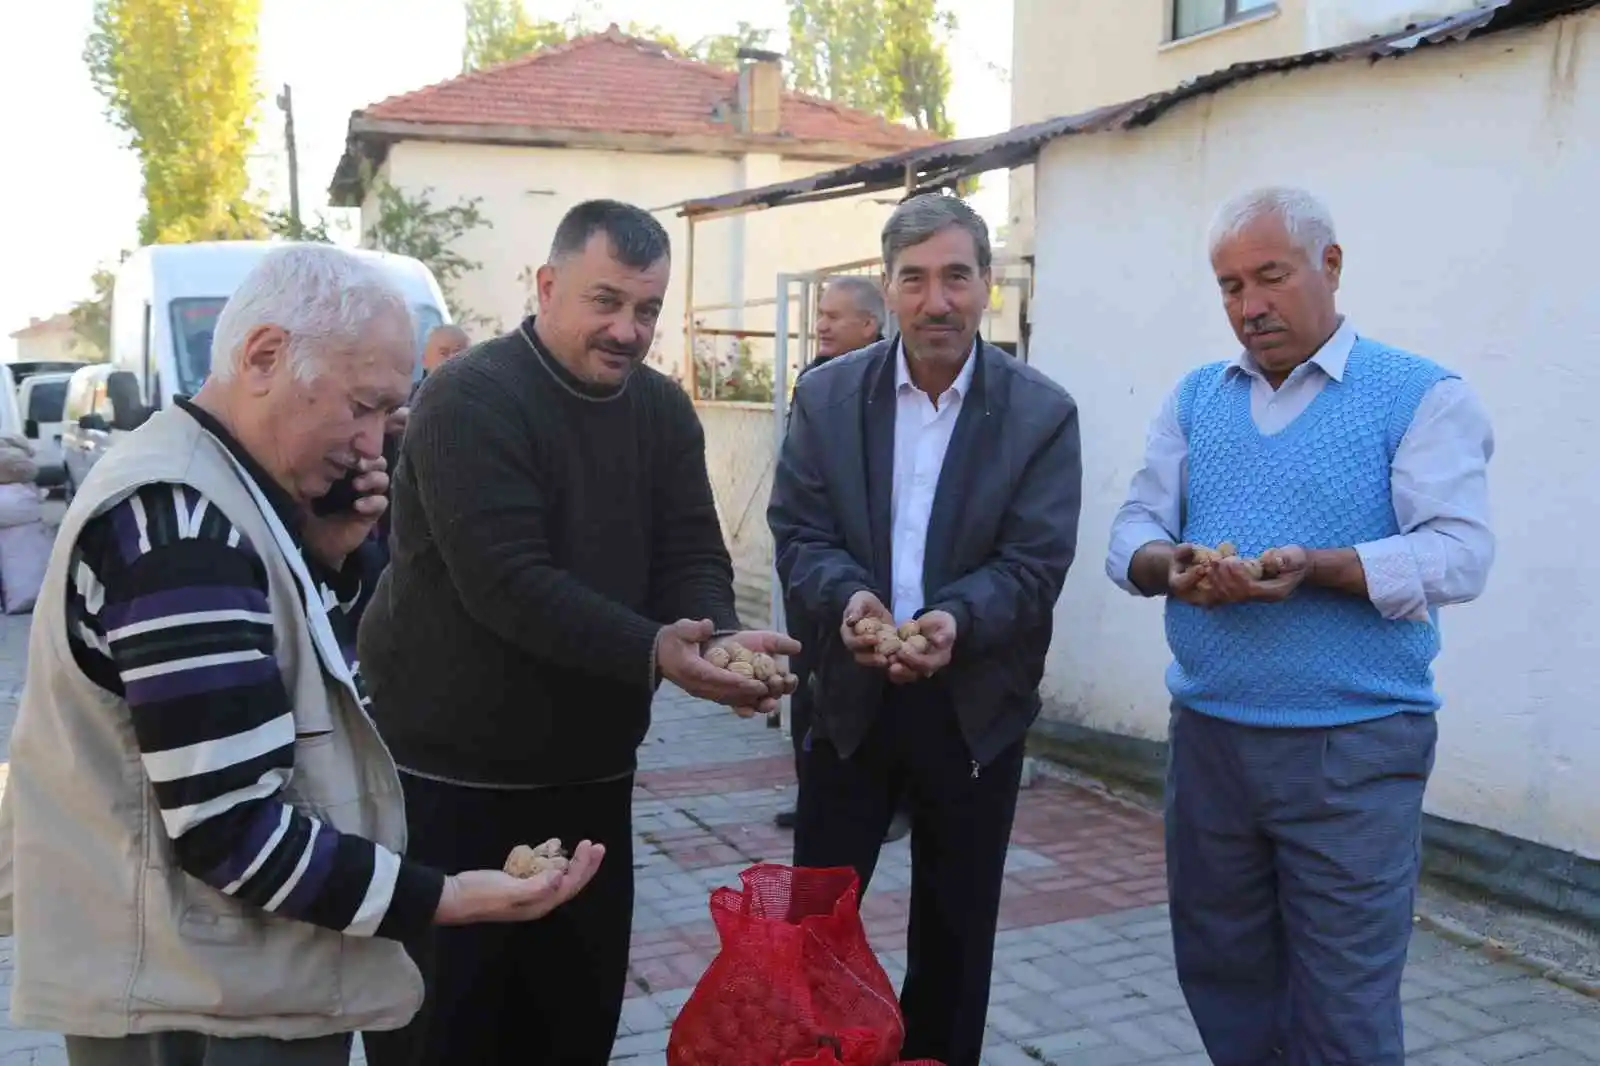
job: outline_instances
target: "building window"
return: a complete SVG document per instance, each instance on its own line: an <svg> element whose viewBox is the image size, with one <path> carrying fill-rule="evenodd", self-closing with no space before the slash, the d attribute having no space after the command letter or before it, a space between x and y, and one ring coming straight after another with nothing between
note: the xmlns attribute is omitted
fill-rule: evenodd
<svg viewBox="0 0 1600 1066"><path fill-rule="evenodd" d="M1172 0L1172 39L1176 40L1197 35L1275 8L1275 0Z"/></svg>

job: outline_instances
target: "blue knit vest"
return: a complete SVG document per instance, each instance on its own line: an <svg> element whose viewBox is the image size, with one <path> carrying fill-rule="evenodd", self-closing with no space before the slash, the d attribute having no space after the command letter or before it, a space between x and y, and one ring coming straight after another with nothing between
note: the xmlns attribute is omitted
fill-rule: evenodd
<svg viewBox="0 0 1600 1066"><path fill-rule="evenodd" d="M1263 436L1251 418L1249 377L1219 362L1193 371L1180 386L1177 414L1189 444L1184 541L1213 547L1230 540L1245 557L1282 545L1337 549L1397 535L1389 472L1395 452L1427 390L1453 373L1417 356L1361 338L1354 347L1341 380L1328 382L1299 418L1273 436ZM1386 621L1369 601L1337 591L1302 586L1288 601L1202 609L1168 598L1165 629L1174 658L1166 682L1177 704L1245 725L1272 727L1321 727L1370 720L1401 711L1428 712L1438 708L1431 667L1439 646L1436 621Z"/></svg>

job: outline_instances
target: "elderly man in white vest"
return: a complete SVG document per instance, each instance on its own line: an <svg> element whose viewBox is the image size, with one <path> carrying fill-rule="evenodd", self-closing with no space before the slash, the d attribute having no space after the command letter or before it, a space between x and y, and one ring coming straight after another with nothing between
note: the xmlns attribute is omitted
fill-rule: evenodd
<svg viewBox="0 0 1600 1066"><path fill-rule="evenodd" d="M423 981L399 943L430 925L534 920L575 895L594 873L602 850L580 842L567 869L522 881L496 869L447 876L403 858L405 821L397 771L370 720L354 652L355 621L373 581L370 530L385 508L384 422L406 399L415 353L405 300L360 258L329 246L291 245L271 252L238 289L217 320L211 377L195 397L159 412L95 466L64 518L35 616L0 825L0 927L16 936L12 1020L18 1026L64 1032L71 1066L223 1066L348 1063L352 1032L402 1027L423 1001ZM312 504L353 471L357 498L339 511Z"/></svg>

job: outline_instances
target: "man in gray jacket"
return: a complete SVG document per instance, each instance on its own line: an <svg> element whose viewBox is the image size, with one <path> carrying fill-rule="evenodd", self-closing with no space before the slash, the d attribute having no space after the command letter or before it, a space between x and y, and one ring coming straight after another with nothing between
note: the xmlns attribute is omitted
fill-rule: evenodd
<svg viewBox="0 0 1600 1066"><path fill-rule="evenodd" d="M807 867L853 866L864 884L870 879L898 796L909 788L912 820L913 887L907 975L901 998L907 1029L904 1058L934 1058L951 1066L977 1066L981 1053L1004 863L1018 795L1025 733L1039 711L1038 687L1052 631L1053 609L1075 551L1081 487L1078 420L1074 402L1059 385L977 337L991 288L991 254L986 223L958 198L933 195L910 198L895 211L883 233L886 295L904 333L815 369L798 385L768 513L783 590L819 622L811 683L815 700L797 815L795 863ZM893 650L856 631L866 618L889 628L915 621L922 639Z"/></svg>

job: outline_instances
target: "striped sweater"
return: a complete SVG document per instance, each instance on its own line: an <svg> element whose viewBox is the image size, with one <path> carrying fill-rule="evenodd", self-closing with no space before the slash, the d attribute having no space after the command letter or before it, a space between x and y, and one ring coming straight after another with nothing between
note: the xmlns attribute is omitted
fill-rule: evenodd
<svg viewBox="0 0 1600 1066"><path fill-rule="evenodd" d="M92 681L127 701L144 766L181 868L215 889L267 911L346 933L406 939L430 925L442 890L442 874L400 858L374 842L338 832L281 797L294 769L295 720L276 660L266 570L256 550L220 511L187 485L155 484L143 488L85 526L74 549L67 606L69 636L76 660ZM376 577L367 544L338 575L320 574L329 616L354 673L354 628Z"/></svg>

